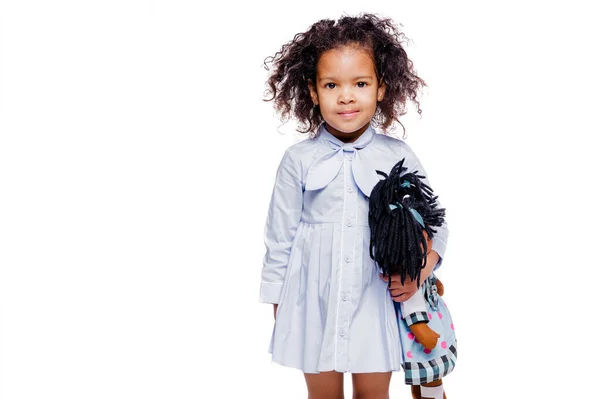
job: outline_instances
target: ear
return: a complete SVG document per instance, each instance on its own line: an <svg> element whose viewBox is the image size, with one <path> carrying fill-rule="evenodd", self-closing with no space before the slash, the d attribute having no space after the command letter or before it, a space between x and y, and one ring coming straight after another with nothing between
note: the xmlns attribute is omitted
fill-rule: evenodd
<svg viewBox="0 0 600 399"><path fill-rule="evenodd" d="M380 102L384 99L386 86L385 85L382 80L377 90L377 101Z"/></svg>
<svg viewBox="0 0 600 399"><path fill-rule="evenodd" d="M318 96L316 90L312 81L309 81L308 84L309 91L311 96L311 98L315 106L319 104L318 100Z"/></svg>

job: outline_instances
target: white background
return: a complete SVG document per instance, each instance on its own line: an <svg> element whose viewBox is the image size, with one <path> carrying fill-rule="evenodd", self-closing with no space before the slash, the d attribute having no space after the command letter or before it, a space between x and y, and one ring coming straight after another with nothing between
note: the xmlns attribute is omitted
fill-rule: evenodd
<svg viewBox="0 0 600 399"><path fill-rule="evenodd" d="M441 272L459 340L459 360L455 371L444 380L448 398L594 397L600 340L591 323L597 321L598 235L598 105L599 78L597 14L585 2L519 1L331 1L223 2L116 0L92 1L18 1L0 2L0 214L1 382L4 398L306 398L302 373L271 363L267 350L273 323L272 306L258 303L264 224L277 165L285 148L299 140L290 124L281 127L270 103L261 101L267 74L261 62L318 19L367 11L394 18L412 41L406 49L419 74L429 85L422 98L422 119L411 105L404 121L407 141L420 158L446 211L451 236ZM392 378L391 398L411 397L399 373ZM349 374L345 378L347 398L352 396Z"/></svg>

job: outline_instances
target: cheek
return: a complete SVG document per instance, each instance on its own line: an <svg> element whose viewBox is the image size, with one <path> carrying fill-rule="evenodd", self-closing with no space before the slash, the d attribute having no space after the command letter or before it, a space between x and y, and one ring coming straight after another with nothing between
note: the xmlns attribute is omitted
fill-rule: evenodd
<svg viewBox="0 0 600 399"><path fill-rule="evenodd" d="M337 106L337 102L336 98L330 95L329 96L325 95L324 96L320 96L320 102L322 111L328 111L332 109Z"/></svg>

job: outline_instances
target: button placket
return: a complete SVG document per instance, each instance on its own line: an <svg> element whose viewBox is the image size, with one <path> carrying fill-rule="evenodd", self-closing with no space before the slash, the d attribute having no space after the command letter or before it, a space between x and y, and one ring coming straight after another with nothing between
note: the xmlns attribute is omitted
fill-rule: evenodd
<svg viewBox="0 0 600 399"><path fill-rule="evenodd" d="M346 370L348 367L349 340L351 339L350 334L350 316L354 313L353 308L353 304L350 300L350 294L356 273L354 272L355 262L355 243L357 231L356 220L358 196L356 194L356 186L351 169L352 165L349 161L354 154L353 153L344 161L345 185L343 194L345 203L343 219L343 241L341 246L342 252L342 273L340 281L340 293L338 298L339 310L337 315L338 319L337 321L338 333L336 356L336 363L339 370Z"/></svg>

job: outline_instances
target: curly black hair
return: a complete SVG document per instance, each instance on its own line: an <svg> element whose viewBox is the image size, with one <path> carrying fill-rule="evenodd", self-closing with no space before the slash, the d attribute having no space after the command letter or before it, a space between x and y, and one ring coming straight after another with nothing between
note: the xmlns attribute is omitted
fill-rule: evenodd
<svg viewBox="0 0 600 399"><path fill-rule="evenodd" d="M337 21L324 19L313 24L306 32L296 34L291 41L283 45L275 55L267 57L264 61L264 66L268 71L270 63L274 68L267 81L267 88L264 101L274 101L274 106L283 121L289 120L290 114L300 122L299 133L314 132L323 121L318 105L314 105L310 95L309 84L316 81L316 66L321 55L326 51L348 45L357 45L370 52L373 57L377 79L386 86L384 99L379 104L372 121L386 132L395 120L404 128L398 118L406 113L405 105L408 98L415 103L419 114L422 112L417 97L419 92L426 84L414 71L413 64L408 58L402 44L406 37L391 19L379 17L373 14L363 13L356 17L344 16Z"/></svg>

